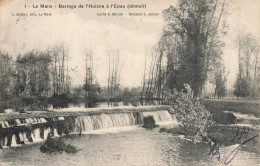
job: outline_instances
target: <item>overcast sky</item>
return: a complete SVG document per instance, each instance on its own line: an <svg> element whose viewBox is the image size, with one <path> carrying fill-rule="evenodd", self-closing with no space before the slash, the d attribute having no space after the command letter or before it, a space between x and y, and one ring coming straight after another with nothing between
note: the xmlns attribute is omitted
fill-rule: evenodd
<svg viewBox="0 0 260 166"><path fill-rule="evenodd" d="M76 72L70 71L73 81L73 85L83 84L85 72L85 64L84 49L92 49L94 58L94 63L98 82L105 86L108 75L108 58L106 50L114 50L119 49L120 59L123 65L121 73L121 83L125 86L137 86L141 85L142 80L144 60L146 47L150 48L157 43L160 37L164 23L161 11L172 5L176 5L176 1L172 0L135 0L137 1L121 0L117 1L113 0L94 1L78 0L80 1L72 0L70 1L58 0L54 2L47 0L43 1L31 0L21 0L17 1L7 0L0 0L0 48L5 51L16 57L18 53L24 53L32 49L43 50L56 44L63 43L69 49L70 63L70 68L76 68ZM241 0L235 2L232 6L228 20L229 26L229 32L225 39L226 45L223 56L227 70L230 72L228 82L231 85L235 79L238 67L237 62L237 49L232 41L235 37L239 28L241 28L256 35L259 43L260 39L260 0ZM74 5L85 4L146 4L146 9L60 9L56 8L50 9L33 9L32 5L44 4L58 5L63 4L70 4ZM125 12L123 13L134 12L159 13L160 16L147 17L143 16L120 16L122 17L97 16L98 12L102 13L107 12ZM51 13L53 16L38 16L16 17L11 15L18 13L32 13L30 12L43 13ZM30 8L24 8L25 4L30 5Z"/></svg>

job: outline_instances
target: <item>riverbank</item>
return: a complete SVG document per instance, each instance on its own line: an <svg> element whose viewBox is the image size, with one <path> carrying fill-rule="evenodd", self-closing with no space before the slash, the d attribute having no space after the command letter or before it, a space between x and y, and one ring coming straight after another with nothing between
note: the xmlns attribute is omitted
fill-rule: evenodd
<svg viewBox="0 0 260 166"><path fill-rule="evenodd" d="M251 114L257 117L260 117L260 100L232 100L214 99L208 99L204 101L205 107L213 114L217 114L217 112L224 111L229 111L238 112L244 114Z"/></svg>

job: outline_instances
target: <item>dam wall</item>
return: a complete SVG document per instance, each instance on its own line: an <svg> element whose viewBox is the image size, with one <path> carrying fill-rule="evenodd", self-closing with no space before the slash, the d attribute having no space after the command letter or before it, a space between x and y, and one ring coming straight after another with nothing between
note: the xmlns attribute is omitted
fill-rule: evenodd
<svg viewBox="0 0 260 166"><path fill-rule="evenodd" d="M117 127L123 127L128 126L139 125L143 124L143 118L152 115L157 123L160 122L172 121L175 119L169 113L166 107L156 107L143 107L104 109L94 109L68 110L70 109L57 110L50 112L33 113L25 114L5 115L5 117L1 116L0 121L0 148L18 146L24 144L28 144L42 141L46 139L49 134L53 137L60 137L65 135L76 134L82 134L87 133L91 131L103 129L107 129Z"/></svg>

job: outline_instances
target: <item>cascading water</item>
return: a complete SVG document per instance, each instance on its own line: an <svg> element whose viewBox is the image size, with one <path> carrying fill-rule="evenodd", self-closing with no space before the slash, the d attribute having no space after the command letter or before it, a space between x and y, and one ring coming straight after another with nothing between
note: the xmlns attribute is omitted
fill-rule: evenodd
<svg viewBox="0 0 260 166"><path fill-rule="evenodd" d="M17 146L16 138L15 135L12 135L12 139L11 146Z"/></svg>
<svg viewBox="0 0 260 166"><path fill-rule="evenodd" d="M167 112L169 111L157 111L155 112L144 112L142 113L144 117L146 117L150 115L153 116L154 120L155 118L156 123L158 122L162 122L169 121L173 120L172 116Z"/></svg>
<svg viewBox="0 0 260 166"><path fill-rule="evenodd" d="M134 116L133 113L121 113L117 114L103 114L91 116L83 116L77 117L75 121L76 125L75 132L80 132L80 131L84 132L101 129L105 129L115 127L120 127L127 126L136 125L136 121Z"/></svg>
<svg viewBox="0 0 260 166"><path fill-rule="evenodd" d="M1 121L0 124L1 124L0 128L1 132L6 134L0 135L0 148L8 146L16 146L19 144L26 144L30 142L38 142L47 139L48 133L55 137L58 137L65 134L75 134L84 133L95 130L112 128L117 127L133 126L134 125L143 124L143 117L148 117L146 116L152 115L156 122L175 121L170 114L166 111L154 111L152 112L139 112L117 113L104 113L95 115L79 116L72 117L72 116L67 117L43 118L37 118L17 119L13 121Z"/></svg>
<svg viewBox="0 0 260 166"><path fill-rule="evenodd" d="M42 139L40 135L40 128L36 128L32 133L32 136L33 142L40 142Z"/></svg>
<svg viewBox="0 0 260 166"><path fill-rule="evenodd" d="M43 139L47 139L47 137L50 132L50 128L49 127L45 129L44 130L44 135Z"/></svg>

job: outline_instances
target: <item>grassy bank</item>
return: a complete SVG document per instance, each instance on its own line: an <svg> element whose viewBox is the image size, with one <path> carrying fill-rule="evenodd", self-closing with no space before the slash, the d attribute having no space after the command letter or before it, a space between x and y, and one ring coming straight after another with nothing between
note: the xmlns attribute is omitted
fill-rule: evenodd
<svg viewBox="0 0 260 166"><path fill-rule="evenodd" d="M260 101L258 100L226 100L213 99L209 100L205 100L204 102L205 106L208 110L214 114L218 114L218 112L227 111L231 111L238 112L244 114L252 114L257 117L260 117Z"/></svg>
<svg viewBox="0 0 260 166"><path fill-rule="evenodd" d="M145 106L143 107L121 107L101 108L66 108L53 111L35 111L23 113L0 114L0 121L7 120L21 119L28 118L49 118L63 116L63 117L68 116L78 116L95 115L104 113L108 114L119 113L138 112L147 112L154 111L167 110L170 108L167 106Z"/></svg>

